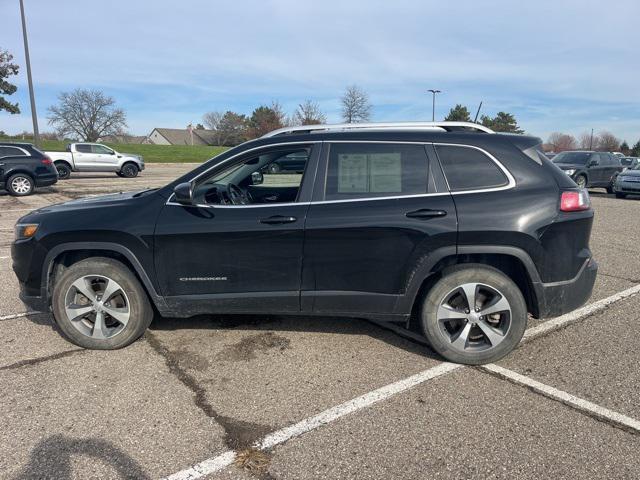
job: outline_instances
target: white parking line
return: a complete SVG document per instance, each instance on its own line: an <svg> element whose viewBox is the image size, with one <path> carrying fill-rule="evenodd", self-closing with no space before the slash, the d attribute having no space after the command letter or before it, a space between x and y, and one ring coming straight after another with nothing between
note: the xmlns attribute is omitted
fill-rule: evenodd
<svg viewBox="0 0 640 480"><path fill-rule="evenodd" d="M254 445L257 449L268 449L339 419L344 416L358 411L432 379L448 374L464 366L450 363L441 364L358 397L268 435ZM559 400L580 410L589 412L625 427L640 432L640 422L571 395L492 364L485 368L500 375L499 371L505 371L510 373L523 384L546 396ZM563 327L601 311L611 304L640 293L640 284L562 316L526 330L523 341L527 341L549 332ZM236 457L236 451L228 450L217 456L203 461L191 467L168 476L163 480L193 480L220 471L233 463ZM372 322L424 344L429 344L425 338L395 325L382 322Z"/></svg>
<svg viewBox="0 0 640 480"><path fill-rule="evenodd" d="M288 427L281 429L266 436L254 446L259 449L268 449L332 422L342 417L367 407L427 381L447 374L462 367L462 365L447 363L442 363L436 366L409 377L390 384L331 408ZM227 451L215 457L204 461L184 470L168 476L165 480L193 480L217 472L233 463L236 456L235 451Z"/></svg>
<svg viewBox="0 0 640 480"><path fill-rule="evenodd" d="M4 320L8 320L23 317L29 315L38 314L43 312L28 311L28 312L19 313L0 316L0 321Z"/></svg>
<svg viewBox="0 0 640 480"><path fill-rule="evenodd" d="M502 378L522 386L528 387L534 391L547 397L561 402L583 412L592 414L599 418L607 420L625 429L640 433L640 421L603 407L547 385L541 383L522 375L494 364L489 364L479 367L480 368L493 373Z"/></svg>

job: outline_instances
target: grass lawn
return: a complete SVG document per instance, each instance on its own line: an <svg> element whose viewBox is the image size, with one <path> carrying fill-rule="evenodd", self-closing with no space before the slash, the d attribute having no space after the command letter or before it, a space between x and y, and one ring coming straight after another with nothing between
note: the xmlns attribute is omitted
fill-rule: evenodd
<svg viewBox="0 0 640 480"><path fill-rule="evenodd" d="M177 145L123 144L105 144L117 151L123 153L129 153L141 155L146 163L201 163L213 157L226 150L227 147ZM41 149L47 151L64 151L69 142L65 141L47 140L41 141ZM1 139L3 141L30 142L33 140Z"/></svg>

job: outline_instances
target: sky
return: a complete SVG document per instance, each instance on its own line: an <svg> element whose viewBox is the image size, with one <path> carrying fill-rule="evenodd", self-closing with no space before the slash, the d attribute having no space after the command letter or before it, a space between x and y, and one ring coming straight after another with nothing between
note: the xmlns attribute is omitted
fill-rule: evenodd
<svg viewBox="0 0 640 480"><path fill-rule="evenodd" d="M525 132L545 138L553 131L572 133L607 130L632 144L640 139L640 0L471 1L393 0L261 0L257 1L153 0L24 0L40 131L53 131L47 123L47 110L60 93L79 88L98 89L113 97L126 112L129 132L145 136L155 127L185 128L188 123L201 123L204 112L232 110L248 114L257 106L277 101L290 113L305 99L316 100L332 124L340 121L340 97L348 85L357 84L369 94L373 108L373 121L431 120L431 96L427 89L442 89L436 100L436 119L441 120L456 103L465 104L473 114L482 100L482 114L494 115L499 111L512 112ZM8 49L21 67L19 77L12 77L19 90L8 99L19 102L22 112L19 116L0 111L0 129L10 134L32 130L18 0L0 0L0 48Z"/></svg>

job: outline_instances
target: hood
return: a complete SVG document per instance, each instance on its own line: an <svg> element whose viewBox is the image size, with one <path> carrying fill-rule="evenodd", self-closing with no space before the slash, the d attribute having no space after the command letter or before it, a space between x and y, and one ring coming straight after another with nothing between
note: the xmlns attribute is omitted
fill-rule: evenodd
<svg viewBox="0 0 640 480"><path fill-rule="evenodd" d="M122 155L123 156L135 158L139 160L142 160L142 156L137 154L128 153L124 152L119 152L121 156Z"/></svg>
<svg viewBox="0 0 640 480"><path fill-rule="evenodd" d="M134 191L132 192L124 192L113 194L101 195L86 197L48 206L38 209L30 213L42 213L55 212L67 210L81 209L95 207L104 207L121 204L122 203L133 199L143 191Z"/></svg>
<svg viewBox="0 0 640 480"><path fill-rule="evenodd" d="M626 169L628 170L624 170L618 174L621 176L627 176L640 177L640 170L636 170Z"/></svg>
<svg viewBox="0 0 640 480"><path fill-rule="evenodd" d="M576 169L581 169L585 167L584 165L573 164L567 163L555 163L556 166L563 170Z"/></svg>

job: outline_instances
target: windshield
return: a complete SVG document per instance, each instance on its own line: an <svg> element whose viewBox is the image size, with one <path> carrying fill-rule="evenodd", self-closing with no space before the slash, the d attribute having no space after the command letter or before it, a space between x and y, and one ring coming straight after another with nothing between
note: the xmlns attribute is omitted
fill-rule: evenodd
<svg viewBox="0 0 640 480"><path fill-rule="evenodd" d="M562 152L557 155L552 159L553 163L560 163L582 165L586 165L591 153L587 152Z"/></svg>

